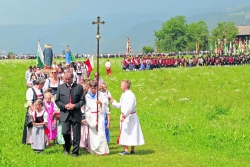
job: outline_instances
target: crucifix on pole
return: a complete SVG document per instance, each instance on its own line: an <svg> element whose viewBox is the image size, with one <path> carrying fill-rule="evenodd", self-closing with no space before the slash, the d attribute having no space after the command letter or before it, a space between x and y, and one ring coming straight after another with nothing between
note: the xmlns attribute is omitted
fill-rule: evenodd
<svg viewBox="0 0 250 167"><path fill-rule="evenodd" d="M100 16L97 17L97 22L92 21L94 22L92 22L93 26L95 24L97 24L97 32L96 36L97 42L97 93L96 97L97 95L97 99L98 101L98 97L99 81L99 39L101 38L99 29L100 25L101 24L105 24L105 23L103 20L101 23L100 18ZM97 112L96 119L97 122L96 129L98 132L98 103L97 105L97 110L96 114Z"/></svg>

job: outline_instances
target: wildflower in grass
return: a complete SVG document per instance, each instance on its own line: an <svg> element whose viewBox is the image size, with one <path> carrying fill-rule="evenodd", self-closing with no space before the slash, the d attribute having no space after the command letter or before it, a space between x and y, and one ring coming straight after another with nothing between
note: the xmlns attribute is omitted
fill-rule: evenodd
<svg viewBox="0 0 250 167"><path fill-rule="evenodd" d="M180 98L180 101L189 101L189 99L187 98Z"/></svg>
<svg viewBox="0 0 250 167"><path fill-rule="evenodd" d="M236 89L235 92L239 92L240 90L241 89Z"/></svg>
<svg viewBox="0 0 250 167"><path fill-rule="evenodd" d="M172 90L172 91L176 92L177 90L174 88L170 90Z"/></svg>

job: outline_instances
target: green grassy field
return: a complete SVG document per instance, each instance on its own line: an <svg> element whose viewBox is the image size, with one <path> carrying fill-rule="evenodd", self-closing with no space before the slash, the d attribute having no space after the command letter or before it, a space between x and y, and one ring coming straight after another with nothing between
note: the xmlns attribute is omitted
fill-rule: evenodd
<svg viewBox="0 0 250 167"><path fill-rule="evenodd" d="M61 145L53 145L45 150L42 155L34 153L29 145L22 145L21 142L25 110L24 106L26 89L24 75L29 65L35 65L35 60L8 60L0 61L0 83L1 87L0 96L0 132L1 136L0 157L0 166L71 166L183 166L185 167L190 166L250 166L250 131L249 127L250 119L250 107L249 103L250 95L250 66L214 67L179 68L173 69L161 69L150 71L126 72L121 70L121 59L110 59L113 71L112 76L108 77L105 74L105 70L104 66L106 59L100 59L100 68L101 78L108 83L108 88L116 100L119 100L121 94L120 85L121 80L129 78L132 82L131 88L137 98L137 111L141 124L146 144L136 148L136 155L122 156L117 155L123 149L115 143L119 130L119 119L120 111L117 109L111 109L111 143L109 144L110 152L110 156L96 156L88 154L82 149L78 158L67 156L63 154Z"/></svg>

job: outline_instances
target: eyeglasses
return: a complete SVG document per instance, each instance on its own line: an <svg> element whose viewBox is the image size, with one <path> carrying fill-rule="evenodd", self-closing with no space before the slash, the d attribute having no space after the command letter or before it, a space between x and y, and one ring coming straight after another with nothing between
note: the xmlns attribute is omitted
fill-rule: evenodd
<svg viewBox="0 0 250 167"><path fill-rule="evenodd" d="M52 74L56 74L58 72L52 72Z"/></svg>

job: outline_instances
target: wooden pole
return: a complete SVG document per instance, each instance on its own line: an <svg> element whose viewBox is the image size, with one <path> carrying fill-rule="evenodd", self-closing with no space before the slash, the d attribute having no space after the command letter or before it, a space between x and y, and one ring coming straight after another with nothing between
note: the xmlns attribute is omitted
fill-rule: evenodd
<svg viewBox="0 0 250 167"><path fill-rule="evenodd" d="M92 21L94 22L92 22L93 26L95 24L97 24L97 33L96 37L97 41L97 100L99 100L98 94L99 88L99 39L101 38L99 30L100 24L104 24L106 22L102 21L101 23L100 18L98 15L97 20L97 22ZM98 131L98 104L97 104L96 119L97 124L96 127L96 131Z"/></svg>

